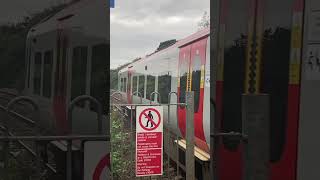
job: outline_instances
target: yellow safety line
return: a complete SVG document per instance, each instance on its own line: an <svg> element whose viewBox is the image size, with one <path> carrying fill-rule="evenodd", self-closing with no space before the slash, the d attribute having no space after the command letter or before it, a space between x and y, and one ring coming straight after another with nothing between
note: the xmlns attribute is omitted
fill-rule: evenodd
<svg viewBox="0 0 320 180"><path fill-rule="evenodd" d="M209 154L196 146L194 148L194 152L195 158L196 156L199 160L204 161L209 161L210 159L210 154ZM178 140L178 145L184 149L186 150L186 140L182 139L183 140ZM177 143L177 140L175 140L175 143Z"/></svg>

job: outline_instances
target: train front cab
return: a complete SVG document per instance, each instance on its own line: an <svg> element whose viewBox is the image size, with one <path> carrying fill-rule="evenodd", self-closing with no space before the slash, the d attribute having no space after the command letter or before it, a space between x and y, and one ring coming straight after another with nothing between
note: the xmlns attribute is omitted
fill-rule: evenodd
<svg viewBox="0 0 320 180"><path fill-rule="evenodd" d="M320 157L320 143L316 140L319 124L318 118L320 114L318 109L320 97L318 93L320 89L320 74L319 47L319 32L320 2L316 0L246 0L242 1L234 0L220 0L219 17L216 44L217 59L216 64L217 70L215 95L218 117L215 121L215 128L222 132L242 132L241 107L241 98L242 94L254 91L260 93L266 93L270 95L270 180L293 180L320 179L319 167ZM243 169L243 145L240 141L227 138L221 138L216 149L217 161L217 177L222 180L242 179ZM253 43L252 34L257 33L257 44ZM258 63L252 67L252 55L256 58ZM254 74L249 73L251 68L256 69ZM252 52L253 46L256 47L256 51Z"/></svg>

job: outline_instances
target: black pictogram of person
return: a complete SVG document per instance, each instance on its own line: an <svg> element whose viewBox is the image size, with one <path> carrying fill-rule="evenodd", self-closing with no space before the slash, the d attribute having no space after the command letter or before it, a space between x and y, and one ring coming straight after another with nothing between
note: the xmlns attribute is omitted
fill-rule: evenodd
<svg viewBox="0 0 320 180"><path fill-rule="evenodd" d="M151 112L150 110L147 116L149 116L145 118L147 118L147 122L146 127L150 126L149 125L149 121L151 123L151 128L153 127L153 123L151 122L150 121L149 119L152 119L153 121L153 114L152 116ZM150 118L148 118L148 117L149 117Z"/></svg>
<svg viewBox="0 0 320 180"><path fill-rule="evenodd" d="M312 50L309 55L308 62L307 62L311 70L313 70L313 62L314 56Z"/></svg>
<svg viewBox="0 0 320 180"><path fill-rule="evenodd" d="M318 70L320 73L320 60L318 56L316 58L316 65L318 66Z"/></svg>

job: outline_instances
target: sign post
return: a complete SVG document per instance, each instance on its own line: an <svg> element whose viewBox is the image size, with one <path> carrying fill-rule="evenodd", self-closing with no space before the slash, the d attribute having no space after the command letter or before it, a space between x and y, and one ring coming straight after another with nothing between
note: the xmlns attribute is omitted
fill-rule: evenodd
<svg viewBox="0 0 320 180"><path fill-rule="evenodd" d="M144 106L138 106L136 110L137 115L136 118L136 177L146 176L150 176L161 175L163 174L163 106L154 106L150 107Z"/></svg>

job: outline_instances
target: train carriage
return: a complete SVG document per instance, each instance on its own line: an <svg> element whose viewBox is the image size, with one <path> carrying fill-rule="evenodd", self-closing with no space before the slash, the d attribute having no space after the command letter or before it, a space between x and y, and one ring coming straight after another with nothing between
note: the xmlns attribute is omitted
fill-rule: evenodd
<svg viewBox="0 0 320 180"><path fill-rule="evenodd" d="M119 71L118 86L119 90L128 103L141 103L141 98L143 103L155 102L157 101L163 104L174 103L185 103L186 91L194 91L195 95L194 114L195 142L197 149L201 151L202 157L198 156L199 154L195 153L196 158L206 162L210 162L209 148L210 136L209 138L210 126L210 111L209 107L210 85L210 48L209 27L196 33L186 38L180 40L168 47L138 60L128 65ZM170 106L170 120L167 124L168 110L168 106L164 106L164 122L171 130L185 138L186 120L186 109L182 106ZM172 95L170 103L168 97L170 92L176 92L178 96ZM153 92L157 92L154 96L150 97ZM178 144L182 144L186 142L182 140ZM180 148L184 149L183 144Z"/></svg>
<svg viewBox="0 0 320 180"><path fill-rule="evenodd" d="M26 43L27 47L26 49L27 55L26 60L27 70L24 93L29 96L36 98L41 105L42 109L49 117L40 123L47 129L49 133L60 134L67 133L68 129L67 116L67 107L73 99L81 95L90 95L96 98L103 105L108 101L108 97L104 90L108 87L107 83L109 62L109 29L106 12L107 6L107 2L96 0L84 0L71 3L61 10L45 19L29 31ZM73 110L73 125L72 129L73 133L92 134L97 130L96 114L92 105L86 103L82 103ZM109 129L109 123L104 119L103 124L104 130Z"/></svg>

